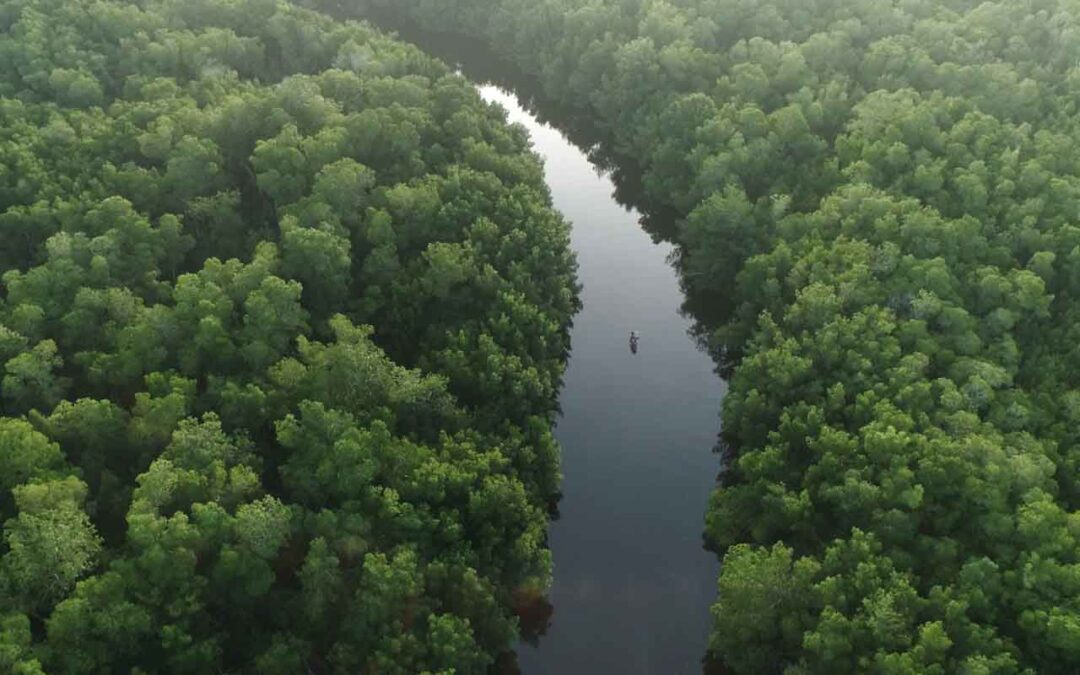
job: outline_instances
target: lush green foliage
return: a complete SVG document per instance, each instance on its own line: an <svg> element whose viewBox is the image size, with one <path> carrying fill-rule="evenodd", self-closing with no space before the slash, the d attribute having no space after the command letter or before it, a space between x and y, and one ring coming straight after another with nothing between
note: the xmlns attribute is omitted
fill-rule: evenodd
<svg viewBox="0 0 1080 675"><path fill-rule="evenodd" d="M359 24L337 22L274 0L1 0L0 5L0 518L0 670L7 673L481 672L516 639L513 599L544 590L551 571L544 539L548 504L557 494L558 456L550 431L577 298L567 226L551 209L541 169L524 136L446 67Z"/></svg>
<svg viewBox="0 0 1080 675"><path fill-rule="evenodd" d="M528 0L465 0L457 2L369 0L353 6L345 0L335 10L395 7L425 25L478 36L540 80L550 98L596 120L608 158L641 169L644 207L677 214L682 267L690 296L713 298L703 334L732 382L723 410L728 466L707 518L707 540L725 555L711 651L734 673L1073 673L1080 670L1080 437L1080 373L1076 336L1080 320L1080 167L1074 150L1080 142L1080 6L1073 0Z"/></svg>

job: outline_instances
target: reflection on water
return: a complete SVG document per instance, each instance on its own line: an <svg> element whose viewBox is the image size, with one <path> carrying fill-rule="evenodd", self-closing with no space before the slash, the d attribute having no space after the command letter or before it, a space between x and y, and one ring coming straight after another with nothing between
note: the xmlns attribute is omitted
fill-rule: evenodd
<svg viewBox="0 0 1080 675"><path fill-rule="evenodd" d="M620 204L635 204L640 191L634 170L610 171L585 114L556 107L526 74L504 67L475 43L418 32L404 25L387 26L387 16L378 22L459 68L472 80L489 84L480 89L484 98L506 107L511 121L525 125L545 162L546 176L556 206L573 225L572 242L578 256L584 309L574 321L571 357L560 401L563 412L555 433L563 448L561 518L551 524L549 538L555 565L553 586L547 598L514 598L523 640L516 652L501 656L498 671L530 675L616 673L623 675L701 673L709 626L708 607L715 596L716 560L700 546L704 515L719 463L713 452L724 385L713 373L713 363L688 335L693 324L680 309L684 301L677 274L668 260L677 258L670 244L653 242L670 238L670 221L661 217L643 221L639 213ZM641 335L626 348L632 330Z"/></svg>

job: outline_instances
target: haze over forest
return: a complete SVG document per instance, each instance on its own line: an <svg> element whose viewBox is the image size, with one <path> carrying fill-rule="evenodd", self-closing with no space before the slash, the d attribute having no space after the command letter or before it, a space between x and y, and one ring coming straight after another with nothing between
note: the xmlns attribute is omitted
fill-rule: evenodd
<svg viewBox="0 0 1080 675"><path fill-rule="evenodd" d="M515 650L556 648L561 561L557 516L565 484L568 521L600 504L574 476L592 446L606 448L611 474L595 474L597 495L662 491L662 473L605 438L571 434L559 419L618 406L659 428L702 403L703 387L640 409L616 397L631 388L612 375L592 379L609 398L584 398L566 369L607 359L573 332L593 320L571 233L591 232L588 208L567 208L526 128L480 96L467 68L435 58L439 38L470 44L506 74L497 82L580 147L671 259L693 341L712 359L697 368L726 392L708 442L650 438L649 462L705 461L717 479L706 508L663 511L700 532L720 574L707 596L709 642L678 658L713 673L1070 674L1080 670L1080 113L1080 4L1067 0L487 0L0 0L0 673L481 673L517 671ZM664 576L692 582L698 545L669 553L627 514L628 523L590 525L624 556L666 560ZM618 334L619 368L660 364L639 386L647 392L677 360L647 329L628 352L624 336L642 316L611 316L604 327ZM628 639L605 625L585 625L580 664ZM589 244L636 261L615 235ZM678 612L665 585L650 600ZM650 662L637 672L678 672L675 665Z"/></svg>

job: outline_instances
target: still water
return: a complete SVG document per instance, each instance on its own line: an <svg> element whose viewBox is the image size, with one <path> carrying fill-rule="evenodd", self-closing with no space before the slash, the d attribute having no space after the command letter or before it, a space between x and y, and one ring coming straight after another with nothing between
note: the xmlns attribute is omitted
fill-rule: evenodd
<svg viewBox="0 0 1080 675"><path fill-rule="evenodd" d="M524 644L516 651L524 675L617 673L622 675L701 673L709 626L708 607L715 597L716 557L702 549L703 518L720 462L712 450L718 430L718 412L725 385L713 372L713 364L687 334L691 321L678 313L683 299L674 269L668 264L669 244L655 244L638 223L640 215L614 201L612 180L596 171L584 154L558 131L537 121L509 91L484 85L481 96L506 108L511 121L525 125L546 165L546 175L557 209L573 224L572 243L578 257L584 309L574 320L571 358L561 397L562 417L555 432L563 448L561 518L551 524L550 541L554 559L554 583L549 599L554 608L550 626L535 646ZM637 355L630 353L629 332L641 334Z"/></svg>

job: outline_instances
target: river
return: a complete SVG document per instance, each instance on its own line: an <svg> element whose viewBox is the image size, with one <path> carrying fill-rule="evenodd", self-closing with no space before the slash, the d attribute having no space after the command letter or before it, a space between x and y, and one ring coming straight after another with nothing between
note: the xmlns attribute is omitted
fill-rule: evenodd
<svg viewBox="0 0 1080 675"><path fill-rule="evenodd" d="M678 313L683 299L675 271L669 263L670 245L656 244L638 224L640 215L614 201L612 181L591 165L585 154L556 130L537 121L511 93L488 84L480 89L482 97L507 109L510 121L525 125L544 164L556 208L573 224L572 243L578 257L584 309L574 320L571 357L561 397L562 416L555 432L562 446L563 496L549 534L554 561L554 584L548 597L554 609L550 626L535 646L523 644L518 650L518 662L525 675L619 673L623 675L701 673L709 626L708 607L715 598L716 560L702 548L703 517L719 464L713 450L724 383L714 374L712 361L687 334L691 321ZM641 333L638 354L631 354L628 339L631 329Z"/></svg>
<svg viewBox="0 0 1080 675"><path fill-rule="evenodd" d="M572 225L571 243L578 257L583 309L574 319L571 356L560 400L562 415L555 430L562 447L562 499L548 535L554 562L554 581L548 597L552 611L544 634L520 644L504 671L535 675L701 675L710 626L709 607L716 597L717 559L703 548L704 515L721 463L714 450L719 430L719 409L727 385L714 373L714 363L690 335L694 320L679 308L708 309L709 301L686 302L671 263L672 245L654 242L670 233L665 217L644 218L634 209L636 177L633 169L612 172L596 168L589 158L607 162L588 118L548 101L533 78L502 62L476 41L423 30L393 14L374 14L365 17L455 67L476 84L484 100L503 106L511 122L524 125L545 165L545 176L556 207ZM631 353L628 340L631 330L641 334L638 353Z"/></svg>

